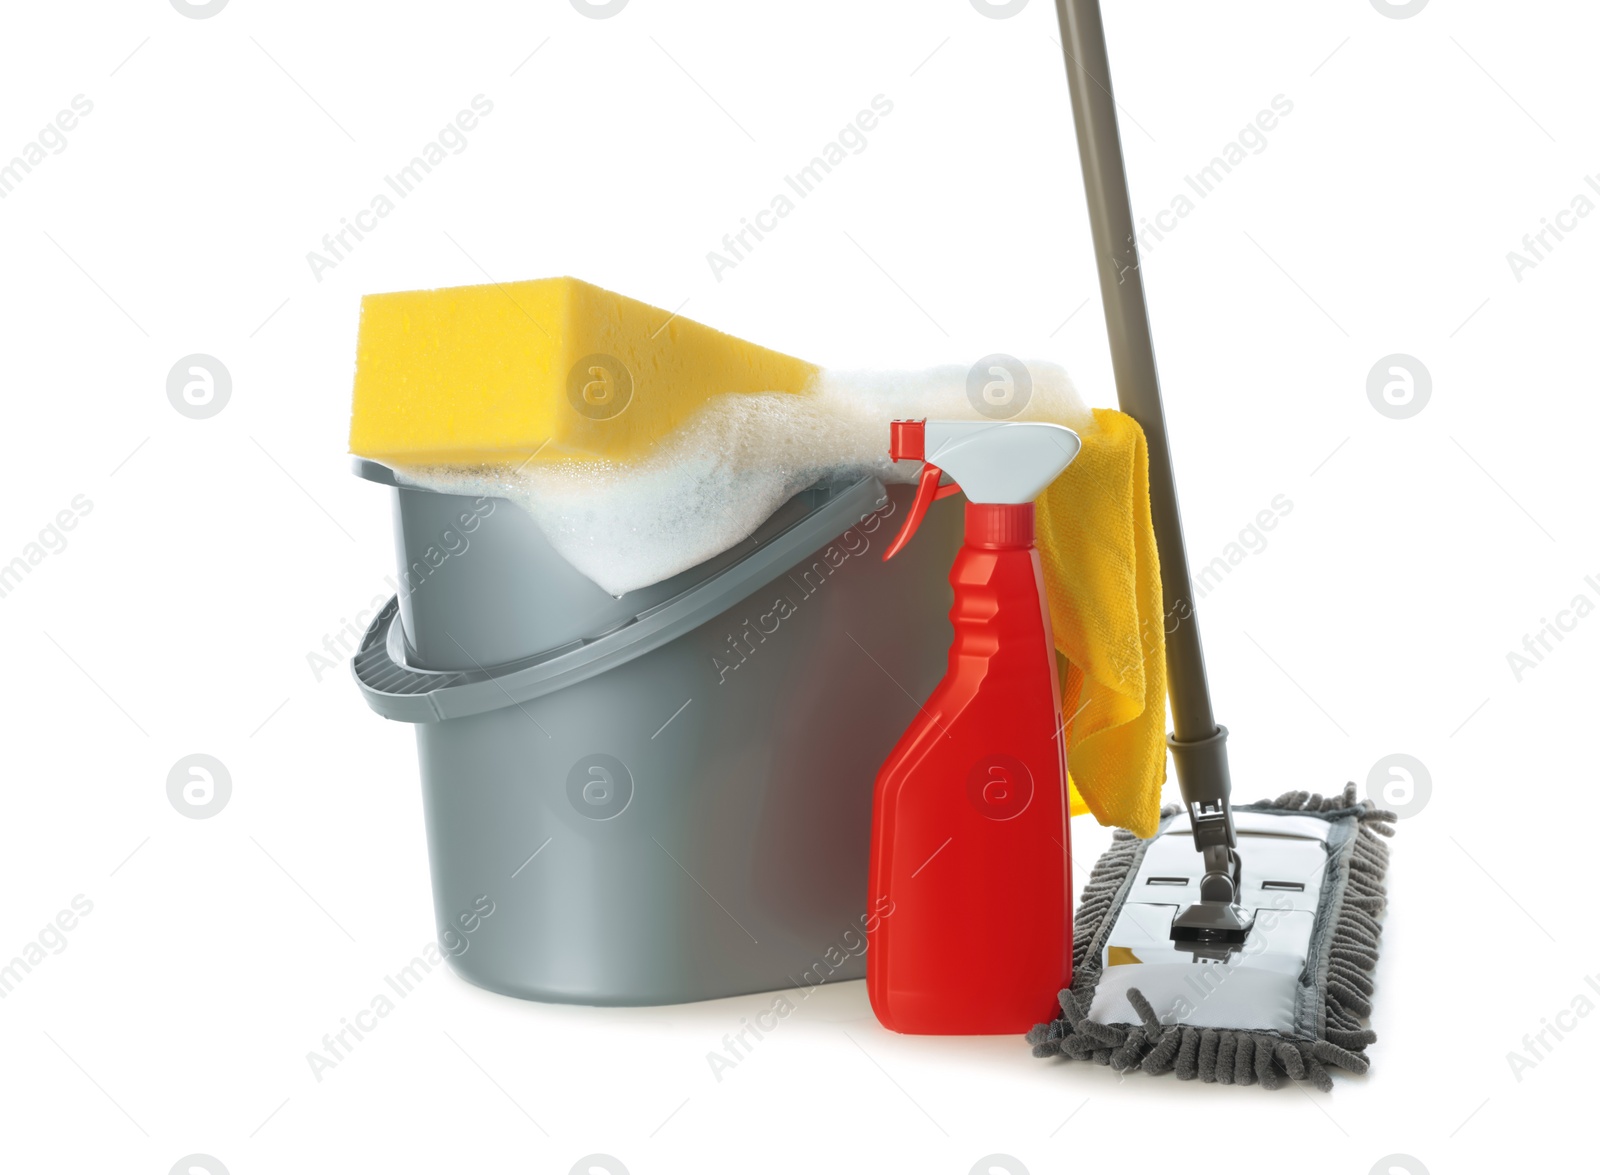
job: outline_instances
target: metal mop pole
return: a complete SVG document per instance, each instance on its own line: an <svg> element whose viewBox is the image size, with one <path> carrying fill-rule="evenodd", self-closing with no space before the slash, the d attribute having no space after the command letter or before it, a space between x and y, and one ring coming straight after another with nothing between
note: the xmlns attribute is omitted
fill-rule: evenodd
<svg viewBox="0 0 1600 1175"><path fill-rule="evenodd" d="M1240 942L1249 922L1233 905L1238 894L1239 865L1229 800L1230 784L1225 744L1227 733L1213 716L1173 477L1173 472L1124 167L1099 0L1056 0L1069 86L1120 407L1141 426L1148 444L1151 511L1159 558L1164 601L1168 684L1174 729L1169 738L1182 793L1193 823L1196 847L1205 856L1206 874L1201 886L1202 902L1180 915L1174 925L1174 939L1182 929L1198 931L1191 937L1203 942Z"/></svg>

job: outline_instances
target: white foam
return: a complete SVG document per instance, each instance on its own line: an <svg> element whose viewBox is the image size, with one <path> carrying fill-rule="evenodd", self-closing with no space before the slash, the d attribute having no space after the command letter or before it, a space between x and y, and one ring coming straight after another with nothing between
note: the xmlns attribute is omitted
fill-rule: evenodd
<svg viewBox="0 0 1600 1175"><path fill-rule="evenodd" d="M949 366L919 371L823 371L809 394L737 394L717 396L644 458L630 462L566 460L520 467L440 466L396 469L400 481L441 492L505 497L530 512L558 553L606 591L616 596L664 580L742 542L789 497L828 476L873 474L886 482L914 482L920 463L888 460L889 421L900 418L984 419L968 393L968 367ZM1056 364L1029 361L1026 365L1033 386L1024 406L1008 419L1049 421L1082 429L1092 418L1064 370Z"/></svg>

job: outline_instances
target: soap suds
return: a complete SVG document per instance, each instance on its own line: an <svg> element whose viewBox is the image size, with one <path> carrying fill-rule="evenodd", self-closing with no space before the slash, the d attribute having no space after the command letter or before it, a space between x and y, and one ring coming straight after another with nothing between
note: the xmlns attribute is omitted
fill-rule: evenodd
<svg viewBox="0 0 1600 1175"><path fill-rule="evenodd" d="M558 553L610 594L618 596L660 581L703 562L742 541L792 495L827 477L871 474L888 483L914 481L921 463L888 460L889 421L908 418L985 419L968 394L968 367L950 366L918 371L823 371L809 394L734 394L715 397L646 457L628 462L570 460L509 466L441 466L396 468L401 483L446 493L506 498L529 512ZM1006 419L1048 421L1082 429L1093 421L1064 370L1058 365L1029 361L1032 388L1024 406Z"/></svg>

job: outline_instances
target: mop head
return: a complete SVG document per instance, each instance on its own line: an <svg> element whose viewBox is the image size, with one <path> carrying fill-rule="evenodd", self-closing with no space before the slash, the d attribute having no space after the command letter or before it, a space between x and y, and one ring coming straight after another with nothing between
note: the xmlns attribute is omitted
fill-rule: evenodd
<svg viewBox="0 0 1600 1175"><path fill-rule="evenodd" d="M1365 1050L1377 1037L1364 1023L1369 1014L1386 891L1384 881L1395 815L1357 797L1353 783L1331 798L1299 791L1234 810L1244 877L1239 903L1256 915L1246 943L1227 959L1205 957L1170 941L1171 918L1198 897L1199 859L1185 814L1167 808L1156 837L1143 841L1122 830L1094 867L1075 916L1073 982L1059 994L1063 1018L1036 1026L1028 1036L1035 1056L1095 1061L1121 1072L1174 1073L1178 1079L1277 1088L1288 1078L1331 1090L1330 1068L1363 1074L1370 1066Z"/></svg>

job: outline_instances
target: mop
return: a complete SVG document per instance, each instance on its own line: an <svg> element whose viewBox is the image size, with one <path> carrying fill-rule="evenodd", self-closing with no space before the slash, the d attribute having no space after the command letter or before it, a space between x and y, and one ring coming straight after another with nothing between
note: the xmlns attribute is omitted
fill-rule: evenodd
<svg viewBox="0 0 1600 1175"><path fill-rule="evenodd" d="M1120 829L1093 869L1075 913L1073 982L1059 994L1063 1016L1030 1032L1034 1056L1095 1061L1121 1072L1174 1073L1180 1079L1278 1088L1287 1077L1332 1089L1331 1068L1357 1074L1368 1071L1366 1049L1377 1037L1362 1021L1370 1014L1385 892L1384 878L1394 815L1356 797L1353 782L1339 795L1325 797L1300 791L1232 810L1244 874L1239 896L1253 921L1241 944L1177 942L1169 934L1182 900L1198 893L1181 872L1193 859L1187 819L1179 808L1165 809L1159 835L1144 841Z"/></svg>
<svg viewBox="0 0 1600 1175"><path fill-rule="evenodd" d="M1364 1074L1375 1035L1364 1023L1371 1010L1390 836L1395 815L1357 798L1354 783L1329 797L1297 791L1252 805L1232 806L1225 729L1213 713L1192 597L1098 0L1057 0L1057 11L1121 409L1142 427L1148 445L1150 498L1166 618L1166 661L1173 730L1168 737L1184 805L1163 811L1155 836L1144 840L1120 830L1085 885L1074 921L1073 978L1060 995L1062 1018L1035 1027L1028 1037L1036 1056L1095 1061L1117 1070L1275 1089L1289 1079L1331 1089L1330 1069Z"/></svg>

